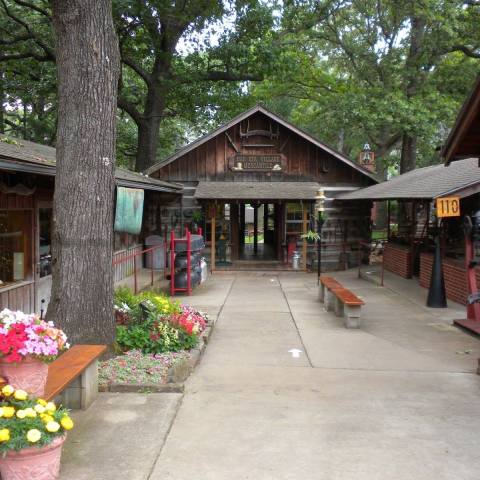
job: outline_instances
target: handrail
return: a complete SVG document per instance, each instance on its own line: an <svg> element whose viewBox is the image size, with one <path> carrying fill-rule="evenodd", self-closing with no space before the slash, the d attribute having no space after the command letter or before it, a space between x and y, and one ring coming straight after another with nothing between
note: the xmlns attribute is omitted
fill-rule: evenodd
<svg viewBox="0 0 480 480"><path fill-rule="evenodd" d="M138 291L137 269L136 262L136 257L137 257L146 253L152 252L153 256L153 251L160 248L165 247L165 262L164 275L166 271L167 250L166 247L166 242L163 243L156 245L140 251L134 252L124 257L117 258L112 260L112 265L115 266L126 262L133 259L134 291L135 295ZM154 262L152 257L151 268L151 284L153 287L154 281L154 270L153 266Z"/></svg>

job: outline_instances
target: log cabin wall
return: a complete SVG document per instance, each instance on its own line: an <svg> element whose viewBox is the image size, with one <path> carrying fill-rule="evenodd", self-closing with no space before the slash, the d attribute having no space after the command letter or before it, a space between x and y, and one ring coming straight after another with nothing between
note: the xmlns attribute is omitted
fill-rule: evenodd
<svg viewBox="0 0 480 480"><path fill-rule="evenodd" d="M180 232L193 216L202 207L194 200L194 193L199 181L256 182L317 182L324 188L326 196L330 199L326 203L326 219L323 230L324 245L322 255L322 263L330 270L342 269L356 264L358 257L355 252L359 240L367 240L370 230L369 205L362 205L357 202L344 205L333 201L334 197L346 191L368 186L374 183L372 179L296 133L260 112L256 113L236 124L150 174L163 180L181 183L184 187L183 198L178 205L165 208L162 213L162 224L170 226ZM240 172L232 170L234 155L281 155L282 171L276 172ZM257 130L270 131L274 133L273 139L261 135L242 136L241 132Z"/></svg>

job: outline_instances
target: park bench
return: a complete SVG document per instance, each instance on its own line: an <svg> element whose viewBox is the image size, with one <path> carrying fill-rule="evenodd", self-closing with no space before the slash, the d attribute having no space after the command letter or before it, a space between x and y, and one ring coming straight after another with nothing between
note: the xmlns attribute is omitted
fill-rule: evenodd
<svg viewBox="0 0 480 480"><path fill-rule="evenodd" d="M342 288L342 285L332 277L326 276L321 276L319 284L319 300L324 303L327 311L330 311L334 309L334 298L335 298L332 294L332 290L336 288Z"/></svg>
<svg viewBox="0 0 480 480"><path fill-rule="evenodd" d="M98 392L98 359L106 350L106 346L102 345L75 345L65 352L49 365L49 368L44 398L47 400L53 400L59 397L59 403L69 408L76 409L86 409L97 398Z"/></svg>
<svg viewBox="0 0 480 480"><path fill-rule="evenodd" d="M332 293L335 298L335 314L344 318L344 324L346 328L359 328L361 319L361 308L365 303L351 291L342 287L333 289Z"/></svg>

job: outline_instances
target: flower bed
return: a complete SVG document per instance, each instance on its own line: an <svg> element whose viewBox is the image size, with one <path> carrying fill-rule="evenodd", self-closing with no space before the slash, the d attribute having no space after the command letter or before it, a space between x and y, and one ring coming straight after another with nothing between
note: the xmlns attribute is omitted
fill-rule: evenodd
<svg viewBox="0 0 480 480"><path fill-rule="evenodd" d="M144 354L138 350L133 350L126 353L102 362L99 364L99 382L100 386L106 386L114 383L141 384L154 384L159 385L168 383L170 369L178 362L191 357L187 351L156 354Z"/></svg>
<svg viewBox="0 0 480 480"><path fill-rule="evenodd" d="M119 353L116 357L99 364L99 379L101 388L108 388L113 385L162 385L183 380L198 359L200 351L204 344L202 337L209 324L207 316L191 307L183 305L162 294L151 292L145 292L135 295L129 289L121 288L115 292L115 313L117 324L117 337L116 341Z"/></svg>

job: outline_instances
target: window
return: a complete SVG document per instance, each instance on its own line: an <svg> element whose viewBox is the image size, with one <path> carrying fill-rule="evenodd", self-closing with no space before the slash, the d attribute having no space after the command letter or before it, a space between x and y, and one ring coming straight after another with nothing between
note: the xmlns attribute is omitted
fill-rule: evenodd
<svg viewBox="0 0 480 480"><path fill-rule="evenodd" d="M299 202L294 203L287 203L286 208L286 231L287 235L301 234L303 230L303 205Z"/></svg>
<svg viewBox="0 0 480 480"><path fill-rule="evenodd" d="M31 248L32 226L32 212L28 210L22 210L8 211L4 210L0 212L0 288L16 282L28 279L31 273Z"/></svg>
<svg viewBox="0 0 480 480"><path fill-rule="evenodd" d="M52 208L40 208L39 211L39 273L40 277L51 275L51 242L52 220Z"/></svg>

